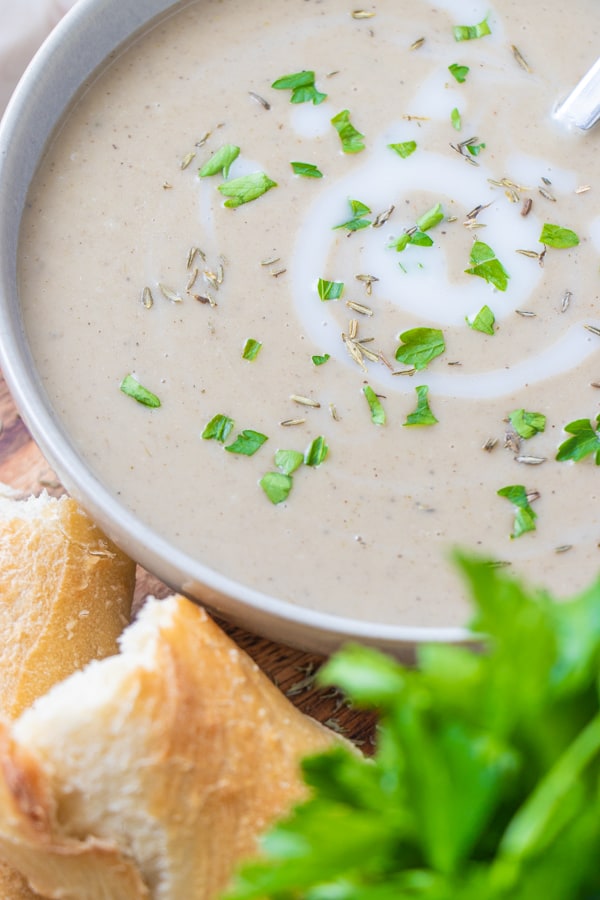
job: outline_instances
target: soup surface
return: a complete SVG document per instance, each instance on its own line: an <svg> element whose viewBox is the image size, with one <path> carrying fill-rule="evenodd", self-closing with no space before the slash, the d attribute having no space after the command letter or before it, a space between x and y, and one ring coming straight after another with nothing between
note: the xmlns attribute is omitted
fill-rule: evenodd
<svg viewBox="0 0 600 900"><path fill-rule="evenodd" d="M475 550L563 596L583 588L599 569L598 473L594 463L600 384L598 135L568 135L551 120L550 109L594 61L600 40L600 12L596 0L576 0L566 17L560 3L379 0L360 9L347 0L200 0L180 6L108 63L70 111L35 178L21 229L20 288L29 339L46 391L78 448L121 502L176 546L221 572L291 603L376 622L451 626L466 621L462 586L447 559L454 546ZM593 451L577 461L555 458L569 435L576 446L560 456ZM578 435L565 432L565 425L580 420Z"/></svg>

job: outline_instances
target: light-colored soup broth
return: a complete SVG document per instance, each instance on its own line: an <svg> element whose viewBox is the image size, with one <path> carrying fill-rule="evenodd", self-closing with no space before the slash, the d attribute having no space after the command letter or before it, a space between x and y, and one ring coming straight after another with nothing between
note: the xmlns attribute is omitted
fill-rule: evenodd
<svg viewBox="0 0 600 900"><path fill-rule="evenodd" d="M464 591L448 559L453 546L476 551L563 595L583 587L599 570L598 474L592 456L576 463L555 460L566 423L598 415L600 337L598 303L598 136L566 134L551 120L551 107L593 62L600 37L600 13L594 0L576 0L566 18L559 3L378 0L361 10L346 0L200 0L179 8L115 58L79 99L49 149L34 183L21 229L20 288L28 336L45 388L77 447L121 502L176 546L234 578L291 603L377 622L413 625L454 625L466 621ZM272 504L259 484L280 449L303 451L320 436L330 449L322 465L297 468L287 501ZM416 373L395 357L401 332L420 327L442 330L446 350ZM269 438L253 456L238 455L201 435L217 413L235 420L227 444L247 428ZM466 272L475 241L489 245L510 277L505 292ZM259 171L277 185L236 209L226 208L219 185ZM324 102L291 103L292 90L271 87L278 78L311 69ZM534 529L514 539L515 508L498 490L523 485L536 516ZM433 246L390 247L437 203L445 218L427 231ZM516 437L508 415L519 408L546 416L545 430L526 440ZM539 238L545 222L569 229L580 237L577 247L545 250ZM228 174L199 177L198 170L225 144L241 148ZM346 153L331 119L346 109L366 147ZM160 408L148 409L118 389L128 372L160 399ZM435 424L407 425L424 385ZM480 23L486 18L492 34L457 42L452 27ZM353 219L350 201L361 201L368 226L353 232L336 226ZM493 335L468 326L486 305L494 313ZM385 412L386 424L375 423L363 389L369 385ZM339 299L320 299L319 279L345 285ZM295 175L292 161L316 165L323 177ZM254 361L242 358L248 338L263 344ZM388 145L412 142L417 148L406 158ZM453 64L469 67L462 84L448 68Z"/></svg>

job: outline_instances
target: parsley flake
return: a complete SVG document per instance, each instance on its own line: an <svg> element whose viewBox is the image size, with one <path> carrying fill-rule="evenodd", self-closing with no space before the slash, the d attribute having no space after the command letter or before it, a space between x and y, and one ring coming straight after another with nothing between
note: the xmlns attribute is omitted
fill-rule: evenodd
<svg viewBox="0 0 600 900"><path fill-rule="evenodd" d="M274 461L276 465L284 474L289 475L296 471L300 466L304 464L304 454L295 450L290 450L280 449L275 454Z"/></svg>
<svg viewBox="0 0 600 900"><path fill-rule="evenodd" d="M542 229L539 240L543 245L558 249L564 249L573 247L578 245L580 241L578 235L572 230L553 224L545 223Z"/></svg>
<svg viewBox="0 0 600 900"><path fill-rule="evenodd" d="M231 444L224 448L229 452L241 455L250 456L254 455L268 439L267 436L261 433L248 429L241 432Z"/></svg>
<svg viewBox="0 0 600 900"><path fill-rule="evenodd" d="M450 72L458 83L464 83L468 74L470 70L468 66L454 63L450 65L449 64L448 68Z"/></svg>
<svg viewBox="0 0 600 900"><path fill-rule="evenodd" d="M596 418L596 427L587 419L576 420L564 426L564 430L572 436L566 440L559 446L556 458L559 462L570 460L577 462L594 453L596 465L600 465L600 413Z"/></svg>
<svg viewBox="0 0 600 900"><path fill-rule="evenodd" d="M315 164L303 162L295 161L290 163L294 173L300 176L314 178L322 178L323 174Z"/></svg>
<svg viewBox="0 0 600 900"><path fill-rule="evenodd" d="M230 208L236 208L244 204L252 201L263 195L272 188L277 186L277 183L272 180L263 172L258 172L236 178L219 185L218 189L222 194L230 199L226 200L224 206Z"/></svg>
<svg viewBox="0 0 600 900"><path fill-rule="evenodd" d="M365 149L364 136L352 124L350 120L350 113L347 109L343 110L331 119L331 123L338 133L342 146L343 153L358 153Z"/></svg>
<svg viewBox="0 0 600 900"><path fill-rule="evenodd" d="M350 219L334 227L334 230L344 228L351 232L361 230L371 225L371 221L364 216L371 213L370 207L358 200L349 198L349 202L352 214Z"/></svg>
<svg viewBox="0 0 600 900"><path fill-rule="evenodd" d="M398 238L393 238L388 245L388 248L401 252L409 245L424 246L428 247L433 245L434 241L426 232L441 222L444 218L442 206L438 203L418 218L414 227L406 231Z"/></svg>
<svg viewBox="0 0 600 900"><path fill-rule="evenodd" d="M525 533L536 529L535 520L537 519L537 515L530 505L526 488L522 485L510 485L498 490L496 494L509 500L515 508L515 515L511 539L516 539Z"/></svg>
<svg viewBox="0 0 600 900"><path fill-rule="evenodd" d="M450 116L451 124L455 130L460 131L462 127L462 122L461 115L457 107L452 109Z"/></svg>
<svg viewBox="0 0 600 900"><path fill-rule="evenodd" d="M223 178L227 178L231 164L236 160L240 152L240 147L230 144L226 144L217 150L204 165L199 169L198 173L199 177L205 177L215 175L221 171Z"/></svg>
<svg viewBox="0 0 600 900"><path fill-rule="evenodd" d="M304 457L304 461L305 465L315 467L319 466L327 457L329 449L323 436L319 436L313 440L305 452Z"/></svg>
<svg viewBox="0 0 600 900"><path fill-rule="evenodd" d="M305 102L312 102L315 106L321 103L326 99L327 94L318 91L315 85L315 71L302 70L304 71L283 76L272 83L272 87L279 90L283 90L288 89L292 91L290 102L297 104Z"/></svg>
<svg viewBox="0 0 600 900"><path fill-rule="evenodd" d="M474 275L482 278L487 282L491 284L501 291L506 291L508 285L509 275L502 264L497 258L494 251L488 245L481 241L475 241L471 249L470 259L472 267L465 270L466 274Z"/></svg>
<svg viewBox="0 0 600 900"><path fill-rule="evenodd" d="M312 360L313 364L318 367L325 364L330 358L330 354L326 353L322 355L313 355Z"/></svg>
<svg viewBox="0 0 600 900"><path fill-rule="evenodd" d="M268 472L260 479L259 483L269 500L275 505L285 501L291 491L293 484L292 476L281 472Z"/></svg>
<svg viewBox="0 0 600 900"><path fill-rule="evenodd" d="M466 317L466 320L469 326L473 329L489 335L494 335L495 333L494 327L495 321L495 317L493 311L485 304L474 317Z"/></svg>
<svg viewBox="0 0 600 900"><path fill-rule="evenodd" d="M221 443L224 443L234 426L234 420L227 416L222 414L217 414L206 425L202 433L202 438L207 440L214 439Z"/></svg>
<svg viewBox="0 0 600 900"><path fill-rule="evenodd" d="M386 146L394 151L402 158L407 158L414 153L417 148L417 143L413 140L409 141L396 143L391 143Z"/></svg>
<svg viewBox="0 0 600 900"><path fill-rule="evenodd" d="M406 365L412 366L417 370L424 370L431 361L440 355L445 351L445 341L441 330L425 327L417 327L406 331L400 334L399 339L403 342L396 351L395 358Z"/></svg>
<svg viewBox="0 0 600 900"><path fill-rule="evenodd" d="M454 27L453 29L454 39L458 42L480 38L491 34L491 30L487 21L487 17L477 24L472 26L459 25Z"/></svg>
<svg viewBox="0 0 600 900"><path fill-rule="evenodd" d="M372 422L377 425L385 425L387 420L385 411L378 397L372 388L368 385L364 385L362 390L369 406Z"/></svg>
<svg viewBox="0 0 600 900"><path fill-rule="evenodd" d="M245 360L252 361L256 359L262 347L262 342L248 337L243 349L242 356Z"/></svg>
<svg viewBox="0 0 600 900"><path fill-rule="evenodd" d="M344 290L344 282L335 281L331 281L321 278L319 278L317 286L318 295L322 301L335 300L339 299L341 297Z"/></svg>
<svg viewBox="0 0 600 900"><path fill-rule="evenodd" d="M161 402L157 395L154 394L138 382L131 374L127 374L122 380L119 387L121 392L135 400L139 403L149 408L160 408Z"/></svg>
<svg viewBox="0 0 600 900"><path fill-rule="evenodd" d="M429 426L438 423L438 420L433 413L430 408L428 400L428 393L429 389L427 385L416 386L417 400L417 406L414 412L408 415L404 426Z"/></svg>
<svg viewBox="0 0 600 900"><path fill-rule="evenodd" d="M539 412L527 411L523 408L512 411L509 415L509 419L516 433L523 439L529 439L536 434L544 431L547 419L545 415Z"/></svg>

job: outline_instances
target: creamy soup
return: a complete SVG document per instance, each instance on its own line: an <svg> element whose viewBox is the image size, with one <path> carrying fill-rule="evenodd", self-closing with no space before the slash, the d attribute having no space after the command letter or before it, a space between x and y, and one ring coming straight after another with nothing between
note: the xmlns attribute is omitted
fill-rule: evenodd
<svg viewBox="0 0 600 900"><path fill-rule="evenodd" d="M599 569L598 475L593 452L578 461L556 458L571 422L586 419L588 448L594 449L600 391L598 135L568 135L551 120L551 108L594 61L600 41L598 0L577 0L566 14L558 1L377 0L361 9L349 0L199 0L179 7L111 61L75 104L56 136L34 181L22 227L19 285L32 352L55 411L97 474L130 510L176 546L229 576L291 603L377 622L413 625L455 625L466 621L464 590L448 558L454 546L478 552L562 596L582 588Z"/></svg>

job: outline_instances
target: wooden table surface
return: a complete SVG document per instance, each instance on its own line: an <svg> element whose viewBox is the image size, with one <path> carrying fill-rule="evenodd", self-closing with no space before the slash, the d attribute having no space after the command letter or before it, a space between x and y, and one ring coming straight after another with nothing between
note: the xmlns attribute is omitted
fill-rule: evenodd
<svg viewBox="0 0 600 900"><path fill-rule="evenodd" d="M335 691L315 688L314 675L323 659L317 656L275 643L245 631L219 619L220 624L242 648L248 652L268 675L287 695L293 703L305 712L350 737L367 751L372 744L374 721L372 715L349 708ZM0 373L0 480L23 495L38 494L45 489L55 497L65 492L62 486L30 435L15 407L5 382ZM138 565L135 602L137 607L149 593L162 598L170 592L169 588Z"/></svg>

